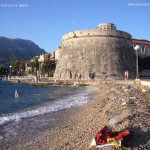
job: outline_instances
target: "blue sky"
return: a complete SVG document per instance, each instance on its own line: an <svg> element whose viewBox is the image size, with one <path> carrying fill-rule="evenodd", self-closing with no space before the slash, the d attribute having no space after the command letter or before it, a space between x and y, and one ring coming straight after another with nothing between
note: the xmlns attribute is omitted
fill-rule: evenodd
<svg viewBox="0 0 150 150"><path fill-rule="evenodd" d="M10 38L19 38L26 39L30 40L34 42L46 51L49 52L53 51L61 44L62 36L67 33L73 31L87 29L92 29L96 28L98 24L106 22L111 22L116 25L118 30L122 30L127 32L131 34L133 38L144 39L150 40L150 0L0 0L0 36L4 36Z"/></svg>

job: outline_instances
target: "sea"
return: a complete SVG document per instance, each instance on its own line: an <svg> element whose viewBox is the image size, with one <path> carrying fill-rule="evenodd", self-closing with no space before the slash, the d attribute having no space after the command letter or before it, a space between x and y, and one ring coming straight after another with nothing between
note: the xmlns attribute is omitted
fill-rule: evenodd
<svg viewBox="0 0 150 150"><path fill-rule="evenodd" d="M37 86L29 85L22 83L15 83L0 81L0 141L1 149L5 150L6 149L20 149L27 144L33 144L31 143L47 134L43 133L43 135L36 134L32 134L35 130L51 124L54 126L59 124L56 124L61 122L56 120L56 118L42 117L40 116L46 116L57 112L66 109L70 109L81 105L90 101L91 99L89 94L95 90L95 88L90 87L78 86L74 85L70 86ZM13 147L14 144L10 144L13 143L18 139L22 139L27 132L30 135L27 141L22 143L23 140L19 143Z"/></svg>

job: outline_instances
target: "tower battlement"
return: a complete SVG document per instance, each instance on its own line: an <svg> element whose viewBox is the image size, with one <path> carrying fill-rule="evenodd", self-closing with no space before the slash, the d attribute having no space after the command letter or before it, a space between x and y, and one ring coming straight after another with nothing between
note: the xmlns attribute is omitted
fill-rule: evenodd
<svg viewBox="0 0 150 150"><path fill-rule="evenodd" d="M71 32L68 33L63 36L62 41L63 41L74 38L81 38L85 37L83 38L93 37L104 36L111 37L124 38L130 40L132 40L132 36L128 33L123 31L115 30L110 30L96 29L92 29L90 30L83 30Z"/></svg>

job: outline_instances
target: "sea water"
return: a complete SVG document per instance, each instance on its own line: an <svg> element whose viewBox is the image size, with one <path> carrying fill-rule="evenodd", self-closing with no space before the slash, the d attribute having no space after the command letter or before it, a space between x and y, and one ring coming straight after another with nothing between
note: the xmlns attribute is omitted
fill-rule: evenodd
<svg viewBox="0 0 150 150"><path fill-rule="evenodd" d="M21 83L16 83L4 82L0 81L0 145L7 146L3 143L13 140L18 137L21 136L23 137L26 133L30 134L31 133L37 128L43 127L47 125L53 124L57 122L55 118L49 118L44 119L44 117L40 118L38 116L51 114L64 109L68 109L69 108L78 106L84 103L86 103L91 100L90 99L89 93L90 93L96 89L94 88L74 86L34 86L28 85ZM43 136L35 134L34 140L37 139ZM32 141L31 138L27 143ZM17 98L15 95L17 91ZM34 134L32 134L32 139L34 135ZM46 135L45 132L44 135Z"/></svg>
<svg viewBox="0 0 150 150"><path fill-rule="evenodd" d="M52 113L64 109L80 105L89 101L90 99L89 95L88 94L93 90L92 88L88 88L76 86L33 86L20 83L0 82L0 125L3 125L8 123L9 122L16 121L20 119L23 119L32 117L48 113ZM17 93L17 98L16 95L16 91Z"/></svg>

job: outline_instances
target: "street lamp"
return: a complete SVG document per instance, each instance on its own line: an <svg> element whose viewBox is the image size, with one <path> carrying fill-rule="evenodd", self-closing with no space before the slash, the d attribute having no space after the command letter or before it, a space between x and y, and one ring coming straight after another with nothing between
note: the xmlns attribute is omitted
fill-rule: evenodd
<svg viewBox="0 0 150 150"><path fill-rule="evenodd" d="M37 71L37 69L35 67L34 69L35 81L36 82L38 82Z"/></svg>
<svg viewBox="0 0 150 150"><path fill-rule="evenodd" d="M38 60L39 64L39 79L38 79L40 83L41 79L41 63L42 63L40 59Z"/></svg>
<svg viewBox="0 0 150 150"><path fill-rule="evenodd" d="M10 64L9 68L10 66L10 70L9 79L11 79L11 70L12 66Z"/></svg>
<svg viewBox="0 0 150 150"><path fill-rule="evenodd" d="M40 58L38 59L39 65L39 83L41 80L41 72L42 74L41 69L41 65L43 61L44 63L44 55L40 55Z"/></svg>
<svg viewBox="0 0 150 150"><path fill-rule="evenodd" d="M34 70L34 75L37 76L36 69L35 67Z"/></svg>
<svg viewBox="0 0 150 150"><path fill-rule="evenodd" d="M138 46L137 44L134 48L134 49L136 52L136 80L140 79L139 78L139 74L138 65L138 51L140 48L139 44Z"/></svg>
<svg viewBox="0 0 150 150"><path fill-rule="evenodd" d="M22 78L23 73L22 75L22 73L23 69L21 69L21 80Z"/></svg>
<svg viewBox="0 0 150 150"><path fill-rule="evenodd" d="M7 69L6 71L6 75L5 79L7 80L8 79L7 76Z"/></svg>

